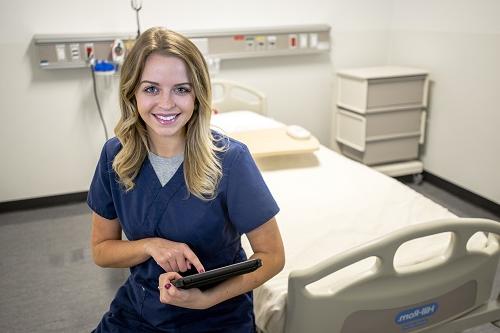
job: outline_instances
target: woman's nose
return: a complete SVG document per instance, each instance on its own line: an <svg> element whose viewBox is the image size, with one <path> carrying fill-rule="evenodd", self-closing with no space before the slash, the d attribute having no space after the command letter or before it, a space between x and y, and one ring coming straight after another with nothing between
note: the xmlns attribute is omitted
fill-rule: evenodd
<svg viewBox="0 0 500 333"><path fill-rule="evenodd" d="M173 97L170 92L165 92L161 93L159 97L160 97L159 106L164 109L168 110L172 109L175 105L175 101Z"/></svg>

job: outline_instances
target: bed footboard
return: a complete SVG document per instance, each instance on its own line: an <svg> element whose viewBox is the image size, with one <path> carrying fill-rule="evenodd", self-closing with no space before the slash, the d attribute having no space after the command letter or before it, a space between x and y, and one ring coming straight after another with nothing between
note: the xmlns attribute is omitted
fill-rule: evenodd
<svg viewBox="0 0 500 333"><path fill-rule="evenodd" d="M309 332L355 333L370 332L398 333L405 332L456 332L488 322L500 320L500 305L498 300L489 300L499 259L499 245L500 223L491 220L454 218L410 226L373 241L330 258L308 269L293 272L289 275L285 331L289 333ZM438 257L402 269L394 267L394 258L401 245L414 239L447 232L451 233L451 240L445 252ZM368 270L356 275L341 287L333 286L330 292L319 294L310 292L309 285L366 258L375 258L375 264ZM480 249L467 249L468 242L477 231L488 234L488 239Z"/></svg>

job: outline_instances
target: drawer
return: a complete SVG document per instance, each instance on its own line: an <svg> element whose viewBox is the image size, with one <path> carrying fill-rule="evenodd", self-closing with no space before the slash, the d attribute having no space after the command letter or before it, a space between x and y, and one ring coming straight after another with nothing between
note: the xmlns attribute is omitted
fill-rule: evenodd
<svg viewBox="0 0 500 333"><path fill-rule="evenodd" d="M337 114L337 141L359 149L363 151L366 141L390 137L405 135L420 135L421 127L422 109L409 109L397 110L364 114L360 114L339 108Z"/></svg>
<svg viewBox="0 0 500 333"><path fill-rule="evenodd" d="M401 161L412 160L418 158L419 142L419 136L411 136L409 137L402 137L371 141L366 143L364 151L362 151L344 144L340 145L341 150L344 155L367 165L373 165Z"/></svg>
<svg viewBox="0 0 500 333"><path fill-rule="evenodd" d="M394 67L378 67L374 68L340 71L338 73L338 89L337 104L343 108L352 110L361 113L367 113L388 110L399 109L422 108L426 107L428 80L427 74L423 71L400 68L396 71Z"/></svg>

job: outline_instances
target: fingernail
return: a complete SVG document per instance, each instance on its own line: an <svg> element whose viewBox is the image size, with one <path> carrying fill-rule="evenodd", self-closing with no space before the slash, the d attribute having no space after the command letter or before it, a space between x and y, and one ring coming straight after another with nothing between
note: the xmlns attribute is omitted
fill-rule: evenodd
<svg viewBox="0 0 500 333"><path fill-rule="evenodd" d="M166 289L169 289L171 286L170 282L169 284L168 282L165 286Z"/></svg>
<svg viewBox="0 0 500 333"><path fill-rule="evenodd" d="M205 272L205 270L203 269L201 269L200 272L201 273Z"/></svg>

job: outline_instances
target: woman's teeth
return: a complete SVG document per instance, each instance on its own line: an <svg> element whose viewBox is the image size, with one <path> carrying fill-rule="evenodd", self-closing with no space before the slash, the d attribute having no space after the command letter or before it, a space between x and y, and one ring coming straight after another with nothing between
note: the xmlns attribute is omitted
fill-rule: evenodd
<svg viewBox="0 0 500 333"><path fill-rule="evenodd" d="M162 120L169 121L173 120L176 116L175 115L169 116L167 116L157 115L158 118Z"/></svg>
<svg viewBox="0 0 500 333"><path fill-rule="evenodd" d="M166 123L173 122L175 120L178 115L179 114L173 115L168 115L170 116L155 114L154 116L162 123Z"/></svg>

